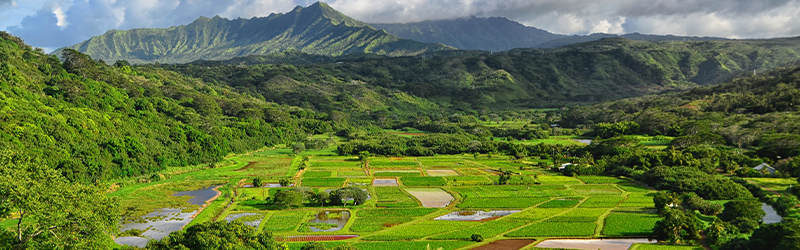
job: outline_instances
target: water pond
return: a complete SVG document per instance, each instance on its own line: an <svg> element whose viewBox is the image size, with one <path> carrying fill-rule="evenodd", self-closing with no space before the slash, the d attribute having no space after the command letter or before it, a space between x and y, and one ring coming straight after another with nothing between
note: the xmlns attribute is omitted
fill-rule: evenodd
<svg viewBox="0 0 800 250"><path fill-rule="evenodd" d="M312 232L329 232L341 230L345 225L348 221L350 217L350 211L323 211L315 214L315 219L311 220L306 223L309 227Z"/></svg>
<svg viewBox="0 0 800 250"><path fill-rule="evenodd" d="M589 145L591 145L592 141L591 139L574 139L572 140L578 142L583 143Z"/></svg>
<svg viewBox="0 0 800 250"><path fill-rule="evenodd" d="M253 227L258 228L258 227L263 219L264 215L257 213L240 213L238 214L232 214L228 215L225 219L227 222L231 222L235 220L240 219L245 224Z"/></svg>
<svg viewBox="0 0 800 250"><path fill-rule="evenodd" d="M121 245L127 245L144 247L150 239L158 240L168 235L172 232L181 230L186 225L193 220L193 216L199 211L184 212L179 208L163 208L150 213L141 218L146 222L140 223L129 223L121 225L121 231L125 231L133 229L138 229L144 231L140 236L132 236L115 238L115 242ZM192 191L177 192L172 196L190 196L189 203L202 206L208 201L216 197L220 193L213 189L219 186L210 186L201 189Z"/></svg>
<svg viewBox="0 0 800 250"><path fill-rule="evenodd" d="M767 224L780 223L782 220L782 218L776 211L773 207L765 203L762 203L761 209L767 214L762 218L763 223Z"/></svg>
<svg viewBox="0 0 800 250"><path fill-rule="evenodd" d="M452 212L448 214L434 218L434 220L462 221L481 221L485 220L494 219L522 211L520 210L494 210L490 211L470 210L464 210Z"/></svg>
<svg viewBox="0 0 800 250"><path fill-rule="evenodd" d="M535 248L556 248L573 249L602 250L627 250L635 243L641 243L645 244L650 243L656 243L656 241L649 241L646 239L565 239L561 240L546 240L536 245Z"/></svg>

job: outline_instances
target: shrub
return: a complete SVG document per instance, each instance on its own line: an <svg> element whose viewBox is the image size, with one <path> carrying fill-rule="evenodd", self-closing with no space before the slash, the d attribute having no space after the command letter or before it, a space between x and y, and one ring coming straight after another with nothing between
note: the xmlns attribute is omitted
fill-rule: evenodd
<svg viewBox="0 0 800 250"><path fill-rule="evenodd" d="M478 234L472 234L470 238L472 240L470 241L478 242L482 242L484 239L482 235Z"/></svg>

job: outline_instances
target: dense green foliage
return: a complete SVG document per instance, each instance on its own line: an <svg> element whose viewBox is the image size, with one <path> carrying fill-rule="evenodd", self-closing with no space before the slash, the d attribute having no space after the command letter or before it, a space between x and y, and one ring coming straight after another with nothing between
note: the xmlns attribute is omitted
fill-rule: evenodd
<svg viewBox="0 0 800 250"><path fill-rule="evenodd" d="M17 151L0 151L0 218L7 218L15 225L11 231L0 227L0 249L102 249L109 234L119 232L118 225L120 211L118 199L107 197L103 189L95 186L69 182L57 171L39 160L33 159Z"/></svg>
<svg viewBox="0 0 800 250"><path fill-rule="evenodd" d="M329 127L325 115L275 105L239 94L227 88L208 85L196 80L154 67L141 67L133 69L123 64L107 66L73 50L64 50L64 64L53 56L48 56L12 39L0 39L0 101L3 110L0 114L0 147L25 149L32 157L46 157L70 180L88 182L140 175L171 167L217 162L230 152L243 152L275 144L295 141L312 133L319 133Z"/></svg>
<svg viewBox="0 0 800 250"><path fill-rule="evenodd" d="M255 230L251 227L239 221L227 222L209 222L193 225L181 231L172 232L169 236L157 241L148 242L147 249L161 250L184 249L224 249L229 250L242 249L265 250L274 250L285 249L277 244L271 233L262 231L260 232Z"/></svg>
<svg viewBox="0 0 800 250"><path fill-rule="evenodd" d="M292 50L312 54L335 56L351 53L369 53L394 56L414 55L429 51L446 50L453 48L439 44L427 44L399 38L383 31L377 30L362 22L352 19L333 9L325 3L316 3L304 8L299 6L290 12L283 14L272 14L266 17L228 20L217 16L213 18L202 17L187 25L158 29L112 30L83 42L69 47L97 58L108 61L125 60L137 63L142 62L180 63L202 59L211 60L228 59L233 57Z"/></svg>
<svg viewBox="0 0 800 250"><path fill-rule="evenodd" d="M768 70L799 58L797 38L762 40L654 43L628 40L623 38L610 38L604 40L552 49L519 49L495 54L467 53L462 56L454 52L447 56L384 58L359 58L330 63L300 66L278 65L236 65L240 62L259 62L253 59L231 60L232 65L210 67L206 63L183 65L164 65L169 69L211 82L227 85L253 96L263 96L266 100L327 111L372 111L372 117L393 120L393 115L403 116L415 115L419 112L430 113L444 108L473 112L482 110L513 109L520 107L562 107L567 104L586 103L671 90L682 90L693 86L720 83L743 72ZM601 121L585 116L581 121ZM642 126L651 131L652 121Z"/></svg>

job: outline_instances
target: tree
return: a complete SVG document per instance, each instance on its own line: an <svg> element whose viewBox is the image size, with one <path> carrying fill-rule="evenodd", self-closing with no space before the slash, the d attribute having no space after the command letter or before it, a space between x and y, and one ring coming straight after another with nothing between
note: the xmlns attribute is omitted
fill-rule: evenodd
<svg viewBox="0 0 800 250"><path fill-rule="evenodd" d="M253 187L262 187L263 184L262 181L261 177L255 177L253 180Z"/></svg>
<svg viewBox="0 0 800 250"><path fill-rule="evenodd" d="M366 164L368 160L368 159L371 155L369 151L360 151L358 157L362 164Z"/></svg>
<svg viewBox="0 0 800 250"><path fill-rule="evenodd" d="M303 152L306 149L305 144L301 143L294 143L292 147L292 152L295 154L299 154Z"/></svg>
<svg viewBox="0 0 800 250"><path fill-rule="evenodd" d="M330 202L335 205L340 205L345 204L346 200L353 199L354 203L353 205L360 205L365 203L368 197L368 193L360 188L356 187L345 187L332 191L330 197Z"/></svg>
<svg viewBox="0 0 800 250"><path fill-rule="evenodd" d="M157 241L150 241L147 246L147 249L160 250L187 249L209 249L232 250L244 249L265 250L281 250L286 248L277 244L272 234L265 231L259 231L239 221L234 221L229 223L224 221L219 221L215 222L206 222L190 226L185 230L172 232L170 235Z"/></svg>
<svg viewBox="0 0 800 250"><path fill-rule="evenodd" d="M279 180L279 185L282 187L286 187L290 186L292 181L289 179L284 178L284 179Z"/></svg>
<svg viewBox="0 0 800 250"><path fill-rule="evenodd" d="M16 221L11 233L1 229L5 233L0 233L0 242L13 249L104 249L109 235L119 231L117 226L120 214L118 200L106 196L102 187L69 182L57 171L42 163L15 152L7 151L0 151L0 217L10 216L13 211L12 221Z"/></svg>
<svg viewBox="0 0 800 250"><path fill-rule="evenodd" d="M273 203L279 206L284 208L293 207L298 207L302 206L305 200L305 195L301 192L295 189L289 190L279 190L275 195L273 199Z"/></svg>
<svg viewBox="0 0 800 250"><path fill-rule="evenodd" d="M723 212L718 215L718 219L719 218L724 221L732 221L738 218L746 219L754 221L760 221L764 217L766 213L761 209L761 203L756 199L742 199L740 200L735 200L725 203Z"/></svg>
<svg viewBox="0 0 800 250"><path fill-rule="evenodd" d="M751 249L778 250L796 250L800 249L800 220L793 218L787 217L784 222L764 225L755 230L750 238L749 244Z"/></svg>
<svg viewBox="0 0 800 250"><path fill-rule="evenodd" d="M477 234L472 234L470 238L472 242L473 241L476 242L480 242L484 241L484 237L482 235L475 233Z"/></svg>
<svg viewBox="0 0 800 250"><path fill-rule="evenodd" d="M699 231L702 227L702 225L693 213L687 213L680 209L668 209L664 214L664 219L656 222L653 232L648 238L668 242L672 244L690 244L700 239Z"/></svg>

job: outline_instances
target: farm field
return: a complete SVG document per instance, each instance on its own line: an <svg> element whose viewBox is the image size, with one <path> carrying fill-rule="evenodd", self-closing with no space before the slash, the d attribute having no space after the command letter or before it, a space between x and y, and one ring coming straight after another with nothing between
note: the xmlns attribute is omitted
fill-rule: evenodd
<svg viewBox="0 0 800 250"><path fill-rule="evenodd" d="M639 237L648 234L658 217L651 213L653 191L623 179L601 176L564 176L543 168L530 167L520 170L521 164L500 156L490 159L468 155L457 155L422 157L371 157L365 164L354 158L311 153L296 155L284 149L273 149L246 156L233 157L219 167L169 175L166 181L127 185L113 194L121 199L125 206L133 208L128 215L135 218L160 207L182 207L188 212L196 209L197 205L188 204L188 196L171 196L173 192L195 190L216 184L221 197L210 201L191 223L199 223L204 221L237 220L245 222L259 230L271 232L280 239L286 240L290 249L300 249L303 239L314 239L326 246L349 245L359 249L434 249L467 249L487 245L470 241L472 234L478 234L490 242L505 240L539 241L550 238L589 238L611 236ZM369 197L361 204L353 204L352 199L344 205L328 204L321 206L310 199L289 205L275 202L280 193L300 190L308 194L329 193L348 187L365 190ZM510 214L476 220L433 220L445 214L472 214L476 211L516 210ZM319 222L321 214L338 216L342 210L349 212L346 217L335 217L341 225ZM502 170L514 173L506 185L497 185ZM255 177L261 178L264 187L253 189L252 184ZM300 170L301 161L309 161L310 167ZM532 184L535 176L539 184ZM143 200L157 201L145 204Z"/></svg>

